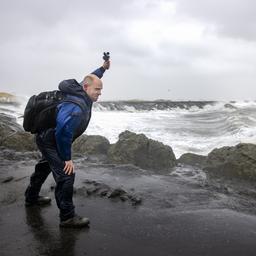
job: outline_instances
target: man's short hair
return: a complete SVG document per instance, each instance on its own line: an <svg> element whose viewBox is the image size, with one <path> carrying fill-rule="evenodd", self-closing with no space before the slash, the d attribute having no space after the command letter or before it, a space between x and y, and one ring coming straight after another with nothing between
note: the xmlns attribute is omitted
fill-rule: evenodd
<svg viewBox="0 0 256 256"><path fill-rule="evenodd" d="M89 86L93 84L94 80L96 80L98 77L93 74L88 74L90 75L85 76L83 80L80 84L83 86L85 85L89 85Z"/></svg>

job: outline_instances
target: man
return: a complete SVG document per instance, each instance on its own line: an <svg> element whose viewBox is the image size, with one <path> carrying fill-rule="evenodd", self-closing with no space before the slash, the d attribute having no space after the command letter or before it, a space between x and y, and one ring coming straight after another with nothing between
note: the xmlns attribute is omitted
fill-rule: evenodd
<svg viewBox="0 0 256 256"><path fill-rule="evenodd" d="M110 62L105 60L103 66L86 76L80 84L75 79L65 80L59 84L59 90L67 93L67 101L61 103L57 106L56 127L44 130L36 135L36 143L42 154L42 159L35 165L35 170L30 179L30 183L25 192L25 203L26 207L37 205L41 205L50 204L51 199L48 197L39 196L40 188L51 171L56 182L55 195L56 202L60 212L60 227L81 227L89 225L89 219L81 217L75 214L74 206L72 201L73 193L73 186L75 177L74 166L71 155L71 150L72 142L85 131L90 121L92 104L96 101L101 94L102 84L101 78L106 69L110 68Z"/></svg>

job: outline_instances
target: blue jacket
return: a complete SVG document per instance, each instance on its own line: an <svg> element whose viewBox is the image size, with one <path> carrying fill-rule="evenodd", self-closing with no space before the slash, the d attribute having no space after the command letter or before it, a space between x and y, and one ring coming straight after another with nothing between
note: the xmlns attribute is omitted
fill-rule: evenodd
<svg viewBox="0 0 256 256"><path fill-rule="evenodd" d="M74 79L70 79L62 81L59 85L59 90L66 93L66 100L70 102L63 102L57 106L57 114L56 121L55 136L57 148L59 155L63 161L67 161L71 160L71 152L72 142L78 137L83 134L87 127L89 123L91 115L92 103L93 103L80 84ZM94 74L100 78L102 78L105 69L102 67L91 73ZM79 105L75 103L71 102L71 101L79 102Z"/></svg>

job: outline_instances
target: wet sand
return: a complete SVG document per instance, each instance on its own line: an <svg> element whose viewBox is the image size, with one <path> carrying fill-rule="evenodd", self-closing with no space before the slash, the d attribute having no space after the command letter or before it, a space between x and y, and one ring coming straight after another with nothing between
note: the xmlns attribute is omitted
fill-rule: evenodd
<svg viewBox="0 0 256 256"><path fill-rule="evenodd" d="M2 181L9 176L11 180L1 184L0 193L1 204L0 209L0 255L94 255L130 255L191 256L206 255L248 255L255 255L256 243L256 216L253 211L255 202L251 199L237 198L232 195L227 195L203 186L198 182L188 181L175 178L175 176L157 175L127 166L112 166L92 164L86 164L86 160L77 160L76 188L83 188L83 180L88 179L103 182L112 187L121 187L141 197L143 201L141 205L134 206L130 203L97 196L85 196L77 192L74 197L77 213L89 217L91 221L90 228L80 229L59 229L58 210L53 199L51 206L25 208L23 194L33 169L34 161L4 161L0 171L0 177ZM42 190L43 194L55 198L51 187L54 183L52 177L49 177ZM247 202L248 204L242 206L242 202Z"/></svg>

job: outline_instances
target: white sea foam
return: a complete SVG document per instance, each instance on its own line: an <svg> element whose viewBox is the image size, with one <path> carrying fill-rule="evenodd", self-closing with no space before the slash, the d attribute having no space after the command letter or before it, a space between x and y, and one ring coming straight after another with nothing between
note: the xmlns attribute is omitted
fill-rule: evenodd
<svg viewBox="0 0 256 256"><path fill-rule="evenodd" d="M206 155L213 149L217 147L228 146L232 146L241 142L252 143L256 143L256 102L231 102L229 106L225 106L226 102L217 102L214 104L208 104L201 108L197 106L193 106L187 109L179 107L163 110L139 111L133 106L121 106L125 109L117 112L115 102L109 104L113 110L111 111L105 106L98 104L94 110L91 121L86 133L90 135L95 134L105 136L112 143L116 142L120 133L126 130L138 133L143 133L150 138L160 141L172 147L177 158L183 153L190 152ZM22 116L28 97L22 96L20 106L0 104L1 111L16 117ZM23 118L17 118L18 123L22 124Z"/></svg>

